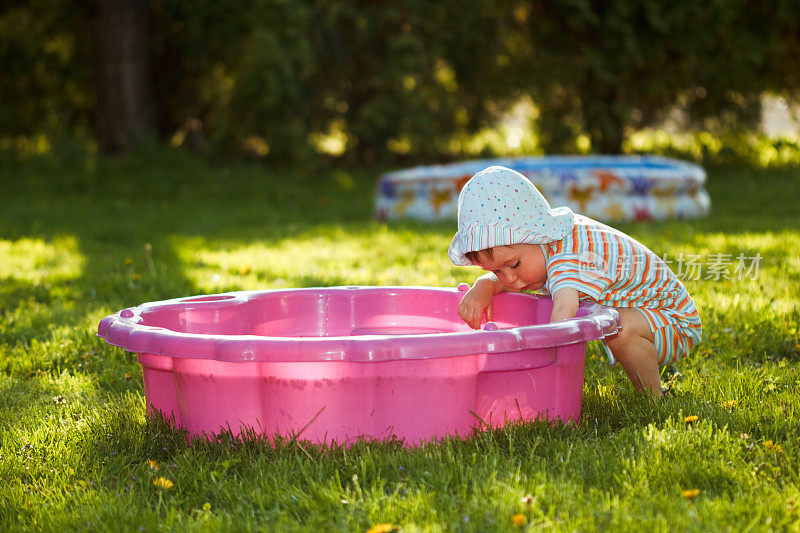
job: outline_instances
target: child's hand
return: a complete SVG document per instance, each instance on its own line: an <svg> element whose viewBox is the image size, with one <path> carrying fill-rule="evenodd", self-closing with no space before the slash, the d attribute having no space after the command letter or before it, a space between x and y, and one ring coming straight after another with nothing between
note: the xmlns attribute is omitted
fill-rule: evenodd
<svg viewBox="0 0 800 533"><path fill-rule="evenodd" d="M498 292L495 283L484 277L480 277L464 296L461 301L458 310L459 315L472 329L478 329L485 312L487 321L493 321L493 296Z"/></svg>

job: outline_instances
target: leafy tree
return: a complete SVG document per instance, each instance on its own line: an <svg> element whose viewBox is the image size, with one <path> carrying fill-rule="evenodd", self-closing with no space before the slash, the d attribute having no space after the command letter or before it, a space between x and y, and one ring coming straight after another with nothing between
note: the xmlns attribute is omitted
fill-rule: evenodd
<svg viewBox="0 0 800 533"><path fill-rule="evenodd" d="M0 132L15 135L36 132L70 132L92 128L105 149L115 149L154 125L162 138L188 142L228 154L249 154L295 164L316 155L313 146L321 136L334 132L342 140L339 157L362 162L409 159L433 161L452 151L450 139L471 134L490 124L519 97L529 95L540 109L539 136L547 152L574 150L576 137L588 133L594 150L617 153L629 132L657 122L676 109L684 111L687 126L714 121L735 125L758 117L760 95L767 90L796 96L800 90L800 4L795 0L761 2L626 0L401 0L385 3L363 0L242 0L236 3L213 0L59 0L9 1L0 12Z"/></svg>
<svg viewBox="0 0 800 533"><path fill-rule="evenodd" d="M758 97L764 90L790 87L800 89L796 67L800 62L797 39L800 19L800 4L791 0L771 2L714 2L639 0L565 0L520 2L528 38L528 50L515 56L520 85L528 84L535 101L542 107L544 140L558 150L579 131L588 132L594 148L604 152L619 152L623 140L632 129L655 123L678 104L683 105L696 120L726 112L741 118L756 117Z"/></svg>
<svg viewBox="0 0 800 533"><path fill-rule="evenodd" d="M11 135L19 135L45 131L67 132L89 127L95 100L91 85L91 69L82 59L87 52L76 30L78 19L67 3L44 0L8 0L0 12L0 132Z"/></svg>

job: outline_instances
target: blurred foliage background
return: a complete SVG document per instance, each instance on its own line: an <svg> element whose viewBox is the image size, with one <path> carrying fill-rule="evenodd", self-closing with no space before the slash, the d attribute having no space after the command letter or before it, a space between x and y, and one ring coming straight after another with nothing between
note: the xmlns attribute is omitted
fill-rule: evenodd
<svg viewBox="0 0 800 533"><path fill-rule="evenodd" d="M658 151L699 158L754 157L784 162L800 153L798 134L775 140L757 134L764 94L797 103L800 91L800 3L795 0L750 1L636 0L399 0L388 2L360 0L242 0L235 2L203 0L7 0L0 12L0 144L34 151L44 149L54 139L86 139L107 152L125 150L142 141L171 144L226 157L248 157L280 164L317 163L398 164L506 154Z"/></svg>

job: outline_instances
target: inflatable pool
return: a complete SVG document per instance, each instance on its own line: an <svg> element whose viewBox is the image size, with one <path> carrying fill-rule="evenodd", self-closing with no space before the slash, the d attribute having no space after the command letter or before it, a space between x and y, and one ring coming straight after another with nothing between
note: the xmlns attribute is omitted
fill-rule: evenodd
<svg viewBox="0 0 800 533"><path fill-rule="evenodd" d="M375 196L375 215L380 220L406 218L432 221L456 217L458 196L461 188L472 175L489 166L500 165L514 169L530 179L554 207L565 205L577 212L598 220L608 222L626 220L630 221L701 217L709 213L710 199L704 188L706 174L702 167L692 163L654 156L545 156L504 159L490 159L420 167L385 173L377 181Z"/></svg>
<svg viewBox="0 0 800 533"><path fill-rule="evenodd" d="M161 301L126 309L102 319L97 333L109 343L137 354L142 367L147 411L160 413L193 436L252 430L271 439L276 435L322 443L398 438L409 446L451 435L468 436L475 428L496 427L513 420L554 419L578 421L581 409L586 343L616 333L620 317L615 310L583 302L575 319L549 324L552 300L527 294L500 294L495 299L495 320L474 331L458 318L457 307L467 287L464 283L457 289L422 287L338 287L237 292Z"/></svg>

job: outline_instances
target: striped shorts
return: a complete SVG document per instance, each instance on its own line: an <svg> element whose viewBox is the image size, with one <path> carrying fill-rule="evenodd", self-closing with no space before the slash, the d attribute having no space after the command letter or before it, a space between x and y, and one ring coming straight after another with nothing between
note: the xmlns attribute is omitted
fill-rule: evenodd
<svg viewBox="0 0 800 533"><path fill-rule="evenodd" d="M687 355L695 345L699 343L702 337L702 324L696 308L693 303L680 311L673 309L661 309L637 308L645 317L654 336L654 342L659 358L659 365L675 363ZM604 342L603 346L611 362L615 362L613 355Z"/></svg>

